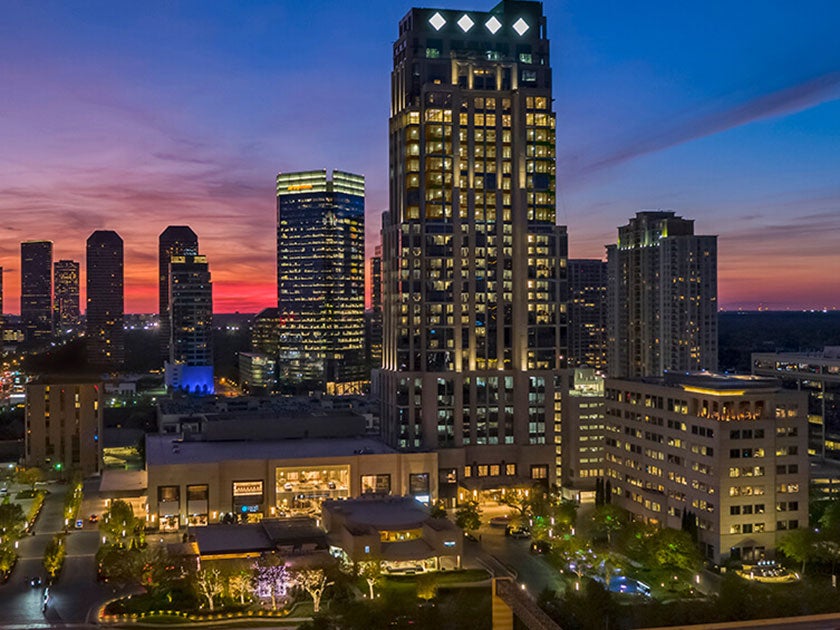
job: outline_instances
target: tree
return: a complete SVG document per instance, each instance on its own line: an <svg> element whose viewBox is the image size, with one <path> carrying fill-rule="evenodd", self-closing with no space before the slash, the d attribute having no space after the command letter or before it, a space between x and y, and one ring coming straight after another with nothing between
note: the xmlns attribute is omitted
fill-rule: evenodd
<svg viewBox="0 0 840 630"><path fill-rule="evenodd" d="M285 565L282 559L273 554L263 555L254 566L257 574L257 592L259 596L269 596L271 600L272 610L276 610L278 597L285 597L291 582L288 570Z"/></svg>
<svg viewBox="0 0 840 630"><path fill-rule="evenodd" d="M22 507L16 503L5 503L0 505L0 530L4 535L4 539L6 534L16 537L19 535L25 521L25 518Z"/></svg>
<svg viewBox="0 0 840 630"><path fill-rule="evenodd" d="M135 517L132 506L124 500L114 500L100 522L100 531L106 538L107 543L120 547L139 548L145 541L145 525L143 521Z"/></svg>
<svg viewBox="0 0 840 630"><path fill-rule="evenodd" d="M793 561L801 563L801 569L800 573L804 576L806 567L808 561L813 558L816 552L816 536L809 528L804 528L791 531L778 541L776 548Z"/></svg>
<svg viewBox="0 0 840 630"><path fill-rule="evenodd" d="M447 514L445 506L443 501L439 500L435 502L430 511L431 518L438 518L436 519L446 518Z"/></svg>
<svg viewBox="0 0 840 630"><path fill-rule="evenodd" d="M833 500L826 503L825 508L818 521L820 527L825 538L840 543L840 500Z"/></svg>
<svg viewBox="0 0 840 630"><path fill-rule="evenodd" d="M499 503L507 506L513 509L517 514L521 521L526 521L530 510L530 505L529 496L532 490L510 489L504 490L499 498Z"/></svg>
<svg viewBox="0 0 840 630"><path fill-rule="evenodd" d="M302 588L312 597L313 603L313 611L318 614L320 607L320 602L325 589L334 583L328 580L325 571L319 568L301 568L294 571L293 576L294 583Z"/></svg>
<svg viewBox="0 0 840 630"><path fill-rule="evenodd" d="M17 558L17 554L14 547L14 543L11 537L4 537L0 545L0 578L6 575L14 566Z"/></svg>
<svg viewBox="0 0 840 630"><path fill-rule="evenodd" d="M604 504L604 482L602 478L598 477L595 483L595 506L599 507Z"/></svg>
<svg viewBox="0 0 840 630"><path fill-rule="evenodd" d="M423 573L417 577L416 583L417 585L417 596L426 601L433 599L437 595L438 585L437 575L433 573Z"/></svg>
<svg viewBox="0 0 840 630"><path fill-rule="evenodd" d="M23 485L31 485L33 492L37 483L43 480L44 474L40 468L34 467L24 468L17 471L17 482Z"/></svg>
<svg viewBox="0 0 840 630"><path fill-rule="evenodd" d="M604 488L604 504L611 504L612 492L611 481L607 478Z"/></svg>
<svg viewBox="0 0 840 630"><path fill-rule="evenodd" d="M382 576L382 564L381 560L367 560L359 563L359 575L364 578L369 588L369 595L371 600L373 600L375 595L374 588Z"/></svg>
<svg viewBox="0 0 840 630"><path fill-rule="evenodd" d="M221 571L217 568L209 568L203 567L195 573L194 584L198 595L207 599L208 606L211 613L214 609L214 598L223 593L224 588L224 584L221 578Z"/></svg>
<svg viewBox="0 0 840 630"><path fill-rule="evenodd" d="M470 500L460 505L456 512L455 522L458 527L465 531L476 531L481 525L481 513L477 501Z"/></svg>
<svg viewBox="0 0 840 630"><path fill-rule="evenodd" d="M703 560L699 549L689 533L684 531L665 528L660 530L647 541L650 548L650 557L656 565L662 568L673 570L684 570L690 572L695 572L701 568Z"/></svg>
<svg viewBox="0 0 840 630"><path fill-rule="evenodd" d="M592 517L594 531L600 535L606 536L608 544L612 545L612 538L613 534L621 530L624 526L627 520L627 515L625 511L617 506L608 503L596 508Z"/></svg>
<svg viewBox="0 0 840 630"><path fill-rule="evenodd" d="M251 588L253 577L253 572L242 566L234 568L228 575L227 580L228 587L231 597L239 600L240 604L244 604L246 596L251 592Z"/></svg>
<svg viewBox="0 0 840 630"><path fill-rule="evenodd" d="M56 534L50 541L45 549L43 562L44 567L51 579L54 579L60 571L66 554L66 548L64 538L62 534Z"/></svg>

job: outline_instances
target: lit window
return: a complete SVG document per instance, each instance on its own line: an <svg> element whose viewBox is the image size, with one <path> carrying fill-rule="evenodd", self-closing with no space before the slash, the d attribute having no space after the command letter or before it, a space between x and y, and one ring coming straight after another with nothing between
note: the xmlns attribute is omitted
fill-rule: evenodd
<svg viewBox="0 0 840 630"><path fill-rule="evenodd" d="M518 35L522 36L528 31L530 27L524 19L520 18L512 25L514 29Z"/></svg>
<svg viewBox="0 0 840 630"><path fill-rule="evenodd" d="M494 16L492 16L486 21L485 26L492 34L496 34L502 25L500 21Z"/></svg>

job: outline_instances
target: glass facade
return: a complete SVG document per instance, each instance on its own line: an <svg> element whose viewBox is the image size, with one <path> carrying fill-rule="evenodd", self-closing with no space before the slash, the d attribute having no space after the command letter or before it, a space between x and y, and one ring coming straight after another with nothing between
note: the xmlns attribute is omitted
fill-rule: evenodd
<svg viewBox="0 0 840 630"><path fill-rule="evenodd" d="M277 176L277 254L279 335L278 342L278 374L280 387L286 391L319 390L331 394L361 393L369 379L365 358L364 295L364 177L335 170L329 180L326 170L295 173L282 173Z"/></svg>
<svg viewBox="0 0 840 630"><path fill-rule="evenodd" d="M284 515L306 514L313 515L320 514L320 504L324 499L346 498L350 496L350 465L325 465L323 466L281 467L276 468L276 485L277 509Z"/></svg>

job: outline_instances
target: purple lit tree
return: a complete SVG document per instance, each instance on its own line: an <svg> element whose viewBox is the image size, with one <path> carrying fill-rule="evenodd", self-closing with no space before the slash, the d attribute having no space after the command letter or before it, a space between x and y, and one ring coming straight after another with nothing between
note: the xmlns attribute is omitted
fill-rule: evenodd
<svg viewBox="0 0 840 630"><path fill-rule="evenodd" d="M260 598L270 598L272 610L276 610L278 597L285 599L293 583L290 573L281 559L273 555L262 556L254 566L256 573L256 595Z"/></svg>

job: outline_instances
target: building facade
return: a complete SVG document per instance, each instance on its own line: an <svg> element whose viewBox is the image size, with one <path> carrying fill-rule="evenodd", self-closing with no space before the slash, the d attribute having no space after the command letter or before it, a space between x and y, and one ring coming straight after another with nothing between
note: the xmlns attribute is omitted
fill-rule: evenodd
<svg viewBox="0 0 840 630"><path fill-rule="evenodd" d="M562 396L563 420L561 424L561 442L558 478L566 496L575 501L594 500L595 480L604 476L605 403L604 392L604 376L590 368L570 368L564 375L564 388Z"/></svg>
<svg viewBox="0 0 840 630"><path fill-rule="evenodd" d="M88 238L86 252L87 287L86 332L88 360L91 365L104 370L118 370L123 366L125 358L124 307L124 261L123 240L115 231L105 230L97 230Z"/></svg>
<svg viewBox="0 0 840 630"><path fill-rule="evenodd" d="M166 384L169 389L204 395L214 393L212 327L213 306L211 276L206 256L200 255L172 255L169 265L169 293L168 302L169 324L169 360L165 365Z"/></svg>
<svg viewBox="0 0 840 630"><path fill-rule="evenodd" d="M399 37L393 48L390 132L390 207L382 227L383 353L381 383L383 435L398 448L437 448L444 468L457 471L456 484L468 471L517 469L516 475L487 475L482 485L530 482L528 470L548 471L554 481L555 423L559 422L558 375L567 355L565 293L567 245L565 227L555 225L555 118L552 108L549 45L541 3L506 1L487 12L413 9L399 23Z"/></svg>
<svg viewBox="0 0 840 630"><path fill-rule="evenodd" d="M282 388L288 391L320 391L328 394L361 393L369 381L364 345L364 180L362 176L335 170L329 178L326 170L277 174L277 258L278 308L280 319L278 346L278 377Z"/></svg>
<svg viewBox="0 0 840 630"><path fill-rule="evenodd" d="M606 379L605 465L606 475L612 486L612 501L646 522L679 529L684 511L696 515L700 541L707 557L718 564L730 557L751 563L773 555L778 539L789 530L808 526L807 396L800 392L784 390L775 380L756 377L668 373L664 379Z"/></svg>
<svg viewBox="0 0 840 630"><path fill-rule="evenodd" d="M69 472L77 469L87 476L99 472L101 468L102 455L103 389L101 383L73 377L63 378L45 376L26 384L25 437L25 465Z"/></svg>
<svg viewBox="0 0 840 630"><path fill-rule="evenodd" d="M239 385L243 392L254 394L266 394L271 393L276 377L276 363L274 357L262 354L239 352Z"/></svg>
<svg viewBox="0 0 840 630"><path fill-rule="evenodd" d="M840 347L826 347L821 353L752 353L752 373L756 375L777 378L785 388L808 392L808 417L809 437L808 450L809 454L818 458L840 461Z"/></svg>
<svg viewBox="0 0 840 630"><path fill-rule="evenodd" d="M569 314L569 366L574 367L589 367L601 370L607 367L607 262L599 260L571 259L568 262L569 294L568 304Z"/></svg>
<svg viewBox="0 0 840 630"><path fill-rule="evenodd" d="M164 530L177 529L186 525L200 525L219 521L226 514L248 514L248 521L277 516L319 515L322 501L332 498L353 498L368 494L412 496L428 505L437 499L437 456L433 453L399 453L375 440L364 438L341 438L244 441L189 441L173 435L147 435L146 442L149 513L154 526Z"/></svg>
<svg viewBox="0 0 840 630"><path fill-rule="evenodd" d="M57 332L61 334L72 331L80 325L80 300L79 296L80 266L77 261L69 260L59 260L54 263L54 325Z"/></svg>
<svg viewBox="0 0 840 630"><path fill-rule="evenodd" d="M371 306L370 311L367 315L368 319L367 330L367 354L369 369L378 370L382 364L382 252L381 245L376 245L374 256L370 260L370 286Z"/></svg>
<svg viewBox="0 0 840 630"><path fill-rule="evenodd" d="M694 222L677 216L672 212L646 211L637 213L625 226L619 227L618 243L608 246L608 374L613 377L628 377L661 376L666 370L680 371L717 370L718 339L717 312L717 236L694 236Z"/></svg>
<svg viewBox="0 0 840 630"><path fill-rule="evenodd" d="M159 236L158 242L159 282L159 324L161 348L161 355L165 361L169 356L169 347L170 335L169 326L170 322L169 309L169 266L172 256L198 255L198 238L194 231L188 226L168 226Z"/></svg>
<svg viewBox="0 0 840 630"><path fill-rule="evenodd" d="M21 318L26 343L43 343L49 340L53 335L52 316L52 289L53 245L51 241L30 241L21 243Z"/></svg>

